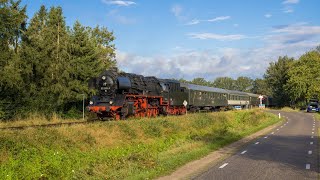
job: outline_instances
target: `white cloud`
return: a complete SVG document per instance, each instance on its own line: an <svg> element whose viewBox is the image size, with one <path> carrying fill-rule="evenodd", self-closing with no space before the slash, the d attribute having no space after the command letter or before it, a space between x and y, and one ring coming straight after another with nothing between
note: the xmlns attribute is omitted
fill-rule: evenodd
<svg viewBox="0 0 320 180"><path fill-rule="evenodd" d="M268 18L272 17L272 14L266 14L264 15L267 19Z"/></svg>
<svg viewBox="0 0 320 180"><path fill-rule="evenodd" d="M161 78L182 78L190 80L197 77L202 77L208 80L212 80L217 77L226 76L234 78L241 76L247 76L253 78L261 78L270 62L277 60L279 56L287 56L297 58L309 50L319 45L320 39L320 26L313 26L306 23L296 23L298 24L276 26L264 36L260 43L256 42L258 47L240 49L225 47L203 50L194 50L186 49L182 46L178 46L172 49L172 54L167 56L152 55L148 56L143 56L121 51L116 51L117 62L120 69L130 73L135 73L150 76L155 76ZM214 35L213 37L219 40L226 36L230 39L227 35Z"/></svg>
<svg viewBox="0 0 320 180"><path fill-rule="evenodd" d="M229 16L219 16L221 17L217 17L212 19L206 20L209 22L213 22L226 20L232 18Z"/></svg>
<svg viewBox="0 0 320 180"><path fill-rule="evenodd" d="M191 33L187 35L194 39L200 39L204 40L207 39L211 39L223 41L227 41L238 40L244 39L247 37L244 35L239 34L223 35L211 33Z"/></svg>
<svg viewBox="0 0 320 180"><path fill-rule="evenodd" d="M116 21L118 23L127 25L134 24L136 23L136 19L135 19L132 17L127 17L119 14L118 11L119 10L112 10L106 15Z"/></svg>
<svg viewBox="0 0 320 180"><path fill-rule="evenodd" d="M283 13L293 13L294 11L291 7L287 7L283 9Z"/></svg>
<svg viewBox="0 0 320 180"><path fill-rule="evenodd" d="M312 43L320 37L320 26L312 26L308 25L305 23L298 23L296 24L279 26L275 27L274 28L268 36L266 36L265 40L271 42L269 43L284 45L289 45L308 42Z"/></svg>
<svg viewBox="0 0 320 180"><path fill-rule="evenodd" d="M108 4L122 6L128 6L135 5L137 4L133 1L118 0L102 0L103 3Z"/></svg>
<svg viewBox="0 0 320 180"><path fill-rule="evenodd" d="M195 25L200 23L200 20L196 19L193 19L193 20L185 24L188 25Z"/></svg>
<svg viewBox="0 0 320 180"><path fill-rule="evenodd" d="M309 26L307 23L303 22L302 23L292 24L293 25L288 25L277 27L274 28L273 33L285 33L294 35L298 35L315 34L320 35L320 26Z"/></svg>
<svg viewBox="0 0 320 180"><path fill-rule="evenodd" d="M201 22L214 22L226 20L232 18L229 16L221 16L219 17L218 17L211 19L204 20L194 19L191 21L185 24L186 25L195 25L200 23Z"/></svg>
<svg viewBox="0 0 320 180"><path fill-rule="evenodd" d="M286 0L281 3L283 4L295 4L299 3L299 0Z"/></svg>
<svg viewBox="0 0 320 180"><path fill-rule="evenodd" d="M181 5L175 4L177 5L173 5L171 8L171 11L174 15L176 17L180 17L183 11L183 9Z"/></svg>

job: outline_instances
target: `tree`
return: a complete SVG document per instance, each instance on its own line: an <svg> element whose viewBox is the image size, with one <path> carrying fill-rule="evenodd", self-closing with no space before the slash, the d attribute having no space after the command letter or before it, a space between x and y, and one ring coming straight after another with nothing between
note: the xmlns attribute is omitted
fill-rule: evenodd
<svg viewBox="0 0 320 180"><path fill-rule="evenodd" d="M213 86L219 88L221 88L229 90L234 90L235 86L234 84L234 80L232 78L228 77L219 77L215 79L213 83Z"/></svg>
<svg viewBox="0 0 320 180"><path fill-rule="evenodd" d="M290 96L286 90L286 86L289 76L288 77L288 72L294 60L293 58L289 58L286 56L282 57L279 57L277 62L271 62L269 66L266 71L265 75L264 76L268 85L272 91L272 95L277 105L282 106L290 105Z"/></svg>
<svg viewBox="0 0 320 180"><path fill-rule="evenodd" d="M27 28L26 23L25 7L20 7L20 1L1 0L0 3L0 65L0 116L2 116L4 108L1 105L3 101L17 102L16 104L25 106L27 111L34 110L38 110L45 113L50 113L59 111L63 111L76 105L83 96L91 92L87 86L89 78L96 76L106 69L116 65L115 56L115 46L111 43L115 39L113 33L108 31L107 28L98 26L94 28L86 27L82 26L79 22L75 23L72 29L67 28L61 7L51 7L48 12L43 5L40 9L32 18ZM14 110L17 110L17 106L15 106Z"/></svg>
<svg viewBox="0 0 320 180"><path fill-rule="evenodd" d="M71 102L75 102L82 99L82 95L91 93L87 83L91 77L95 77L102 72L102 71L115 65L115 62L113 58L114 49L113 45L110 49L110 40L114 40L112 34L104 29L94 29L93 32L91 28L82 26L78 21L76 21L70 33L69 53L70 55L70 64L71 64L69 72L71 77L68 83L68 87L70 88L70 94L73 98ZM100 36L95 36L97 32ZM109 38L102 38L107 37Z"/></svg>
<svg viewBox="0 0 320 180"><path fill-rule="evenodd" d="M24 34L24 37L21 44L22 48L20 55L22 60L22 65L24 70L22 73L23 81L25 82L25 86L24 90L25 94L25 101L29 102L29 107L35 104L40 104L36 102L39 95L38 93L42 91L43 84L43 80L49 63L47 54L45 51L46 47L45 46L47 39L45 39L44 33L47 26L48 14L45 6L41 6L40 10L37 12L31 20L28 27Z"/></svg>
<svg viewBox="0 0 320 180"><path fill-rule="evenodd" d="M110 33L106 27L101 27L101 28L98 26L91 30L91 37L94 41L94 43L97 49L96 50L98 54L100 60L104 63L104 67L106 68L110 67L115 66L116 62L115 57L115 45L110 43L115 40L115 38L112 31Z"/></svg>
<svg viewBox="0 0 320 180"><path fill-rule="evenodd" d="M240 76L242 77L238 77L237 80L234 81L235 88L233 89L240 91L247 92L251 92L251 90L253 87L253 80L251 78L247 77Z"/></svg>
<svg viewBox="0 0 320 180"><path fill-rule="evenodd" d="M317 98L320 99L320 85L319 87L320 79L320 52L315 50L307 53L301 56L298 60L294 62L288 73L288 80L286 86L286 90L288 91L293 102L303 105L307 101L313 98Z"/></svg>
<svg viewBox="0 0 320 180"><path fill-rule="evenodd" d="M176 80L180 81L178 82L185 83L191 83L191 82L182 78Z"/></svg>
<svg viewBox="0 0 320 180"><path fill-rule="evenodd" d="M25 30L26 14L26 7L21 7L20 4L21 1L6 0L2 0L0 3L0 119L9 114L13 114L13 112L7 113L3 113L2 110L7 108L2 104L8 104L14 107L20 104L19 100L21 95L21 91L23 84L21 77L21 73L22 69L20 65L21 61L19 56L20 44L19 44L22 38L22 34Z"/></svg>
<svg viewBox="0 0 320 180"><path fill-rule="evenodd" d="M253 87L251 92L255 94L270 95L271 93L271 91L265 79L262 79L258 78L254 80L253 83Z"/></svg>
<svg viewBox="0 0 320 180"><path fill-rule="evenodd" d="M210 82L205 80L204 78L201 78L197 77L199 78L195 78L190 82L193 84L205 86L210 86Z"/></svg>

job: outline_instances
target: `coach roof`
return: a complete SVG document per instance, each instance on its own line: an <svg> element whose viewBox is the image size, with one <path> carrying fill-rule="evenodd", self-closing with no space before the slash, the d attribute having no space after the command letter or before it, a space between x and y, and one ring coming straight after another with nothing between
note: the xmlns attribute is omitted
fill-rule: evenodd
<svg viewBox="0 0 320 180"><path fill-rule="evenodd" d="M217 88L204 86L192 84L184 83L180 83L181 87L184 87L188 89L200 91L213 92L223 93L228 94L228 91L224 89Z"/></svg>

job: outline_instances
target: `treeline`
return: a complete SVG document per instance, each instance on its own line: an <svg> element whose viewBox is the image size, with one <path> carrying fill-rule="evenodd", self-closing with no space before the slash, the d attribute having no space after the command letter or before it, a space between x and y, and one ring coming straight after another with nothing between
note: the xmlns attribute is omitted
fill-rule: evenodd
<svg viewBox="0 0 320 180"><path fill-rule="evenodd" d="M271 90L273 96L279 106L305 107L309 100L314 99L320 100L320 46L311 51L307 52L297 59L286 57L280 57L277 61L270 64L265 73L264 77L267 83Z"/></svg>
<svg viewBox="0 0 320 180"><path fill-rule="evenodd" d="M190 81L183 79L179 79L180 82L190 83L200 85L240 91L266 95L273 97L273 100L277 106L282 107L286 106L297 107L305 107L309 100L314 99L320 100L320 46L304 54L299 59L289 58L288 56L280 57L275 61L270 63L262 79L258 78L254 80L248 77L238 77L236 80L229 77L219 77L212 81L208 81L203 78L196 78Z"/></svg>
<svg viewBox="0 0 320 180"><path fill-rule="evenodd" d="M33 111L37 111L48 114L55 112L65 112L77 106L84 96L88 97L91 91L88 87L88 81L90 77L95 77L105 69L115 65L115 46L111 43L114 39L113 33L108 31L107 28L98 26L94 28L86 27L82 25L78 21L73 24L73 27L67 27L61 7L52 7L48 9L44 6L28 20L26 13L26 7L21 7L21 1L3 0L0 3L0 105L0 119L9 118L17 114L23 115L27 112Z"/></svg>

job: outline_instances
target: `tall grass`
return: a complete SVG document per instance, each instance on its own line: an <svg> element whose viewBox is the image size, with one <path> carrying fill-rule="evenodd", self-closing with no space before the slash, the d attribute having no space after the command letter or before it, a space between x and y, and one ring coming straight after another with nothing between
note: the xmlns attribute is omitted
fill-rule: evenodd
<svg viewBox="0 0 320 180"><path fill-rule="evenodd" d="M54 113L49 116L39 113L29 113L29 114L22 117L17 116L15 119L12 119L5 121L4 120L0 121L0 128L11 127L28 126L33 125L37 125L50 124L68 122L76 122L83 121L82 119L76 118L69 118L63 117L62 119L61 115Z"/></svg>
<svg viewBox="0 0 320 180"><path fill-rule="evenodd" d="M298 108L294 109L290 107L284 107L280 109L281 111L290 112L299 112L300 110Z"/></svg>
<svg viewBox="0 0 320 180"><path fill-rule="evenodd" d="M185 116L174 116L149 119L132 119L127 121L113 122L99 122L94 124L78 125L68 127L28 129L20 131L12 131L6 130L0 132L0 176L9 179L120 179L149 179L165 174L190 161L204 156L214 150L250 134L278 121L277 117L257 110L253 111L240 111L198 114L189 114Z"/></svg>

